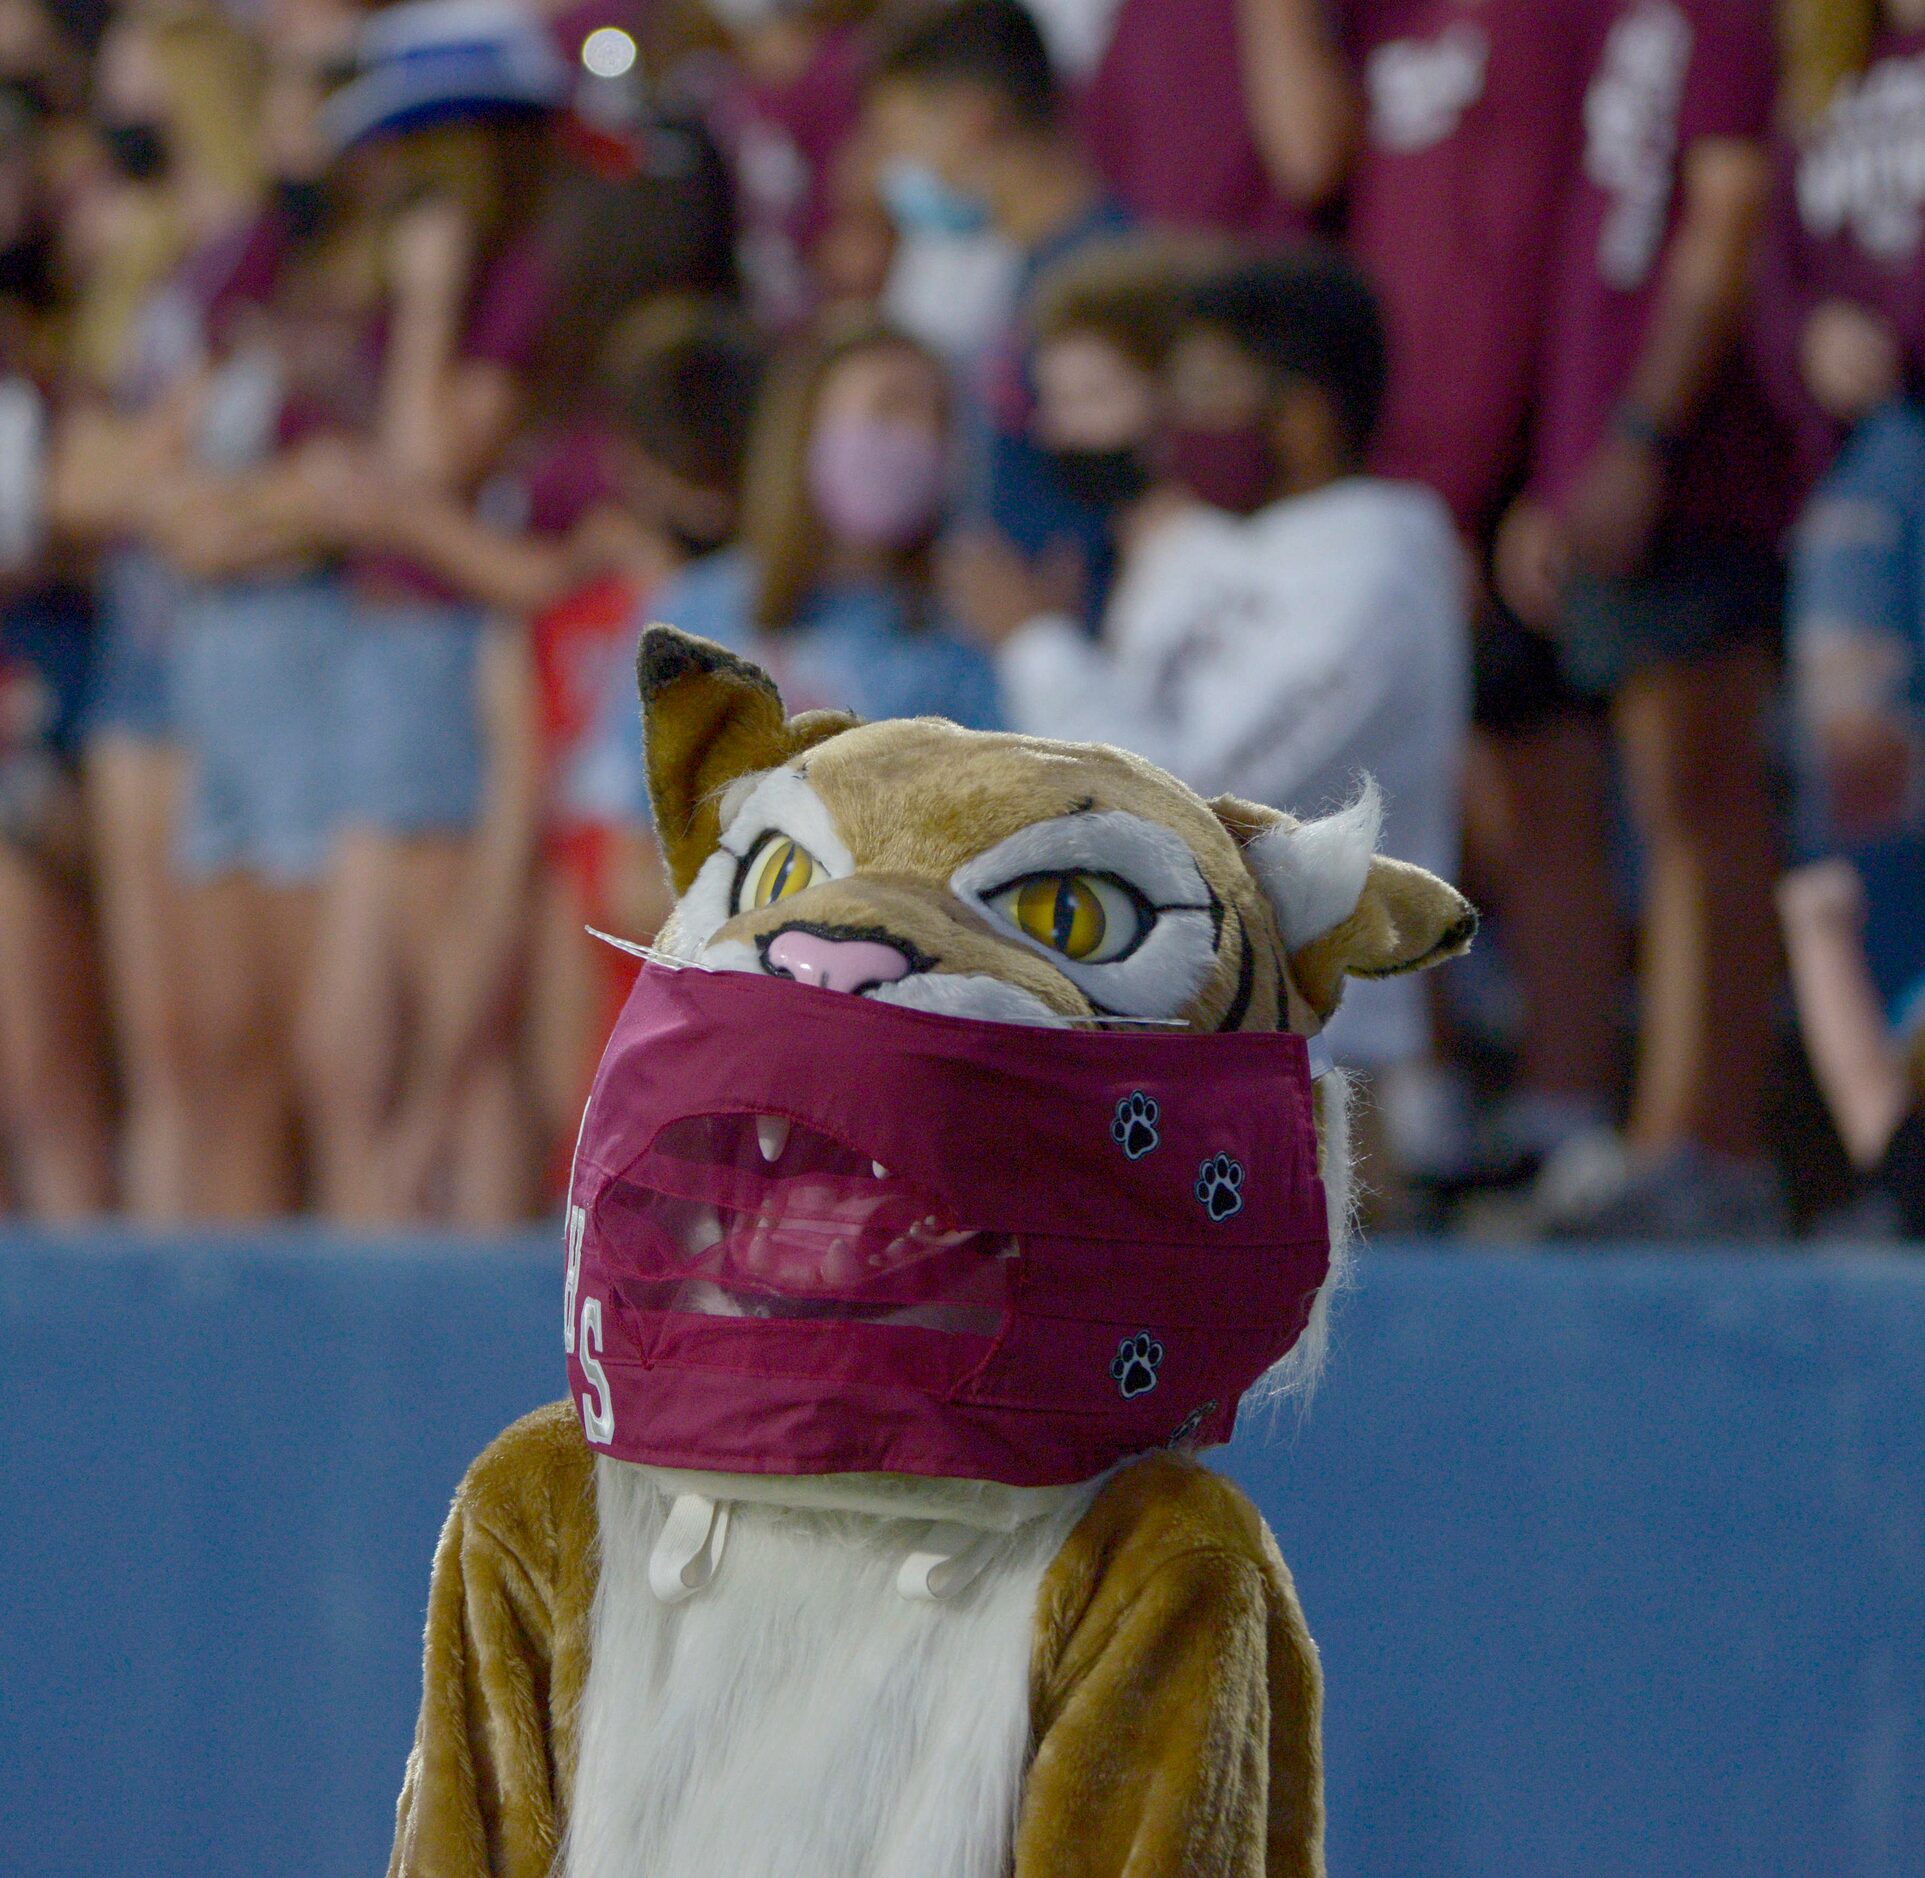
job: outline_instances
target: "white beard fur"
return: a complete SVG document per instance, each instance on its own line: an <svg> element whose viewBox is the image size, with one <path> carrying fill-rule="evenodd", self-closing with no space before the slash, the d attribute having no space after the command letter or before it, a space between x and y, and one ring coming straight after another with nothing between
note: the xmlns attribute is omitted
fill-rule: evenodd
<svg viewBox="0 0 1925 1878"><path fill-rule="evenodd" d="M1255 1382L1242 1399L1245 1414L1294 1398L1305 1410L1314 1395L1329 1352L1333 1309L1352 1279L1358 1238L1359 1193L1354 1179L1350 1143L1354 1084L1345 1072L1331 1068L1312 1083L1313 1105L1318 1119L1319 1173L1325 1194L1331 1246L1328 1273L1313 1302L1305 1328L1292 1348Z"/></svg>
<svg viewBox="0 0 1925 1878"><path fill-rule="evenodd" d="M649 1588L648 1562L670 1502L649 1471L601 1456L596 1463L601 1552L570 1827L556 1870L566 1878L1005 1878L1030 1750L1030 1663L1041 1579L1101 1483L1093 1481L1014 1533L979 1577L949 1600L912 1603L896 1590L897 1573L923 1523L736 1502L716 1578L684 1604L664 1606Z"/></svg>

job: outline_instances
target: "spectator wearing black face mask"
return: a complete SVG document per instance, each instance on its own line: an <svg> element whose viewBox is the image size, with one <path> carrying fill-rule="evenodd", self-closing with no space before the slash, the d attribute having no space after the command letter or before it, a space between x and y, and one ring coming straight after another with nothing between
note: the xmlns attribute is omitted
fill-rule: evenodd
<svg viewBox="0 0 1925 1878"><path fill-rule="evenodd" d="M1042 432L1060 449L1074 436L1086 449L1057 461L1108 486L1128 563L1093 642L1014 557L978 553L956 588L958 608L997 650L1004 709L1013 729L1045 737L1118 743L1166 767L1205 796L1226 794L1307 815L1349 801L1361 771L1382 783L1383 805L1359 804L1360 817L1381 813L1388 852L1445 874L1455 870L1468 682L1463 563L1448 510L1430 490L1364 473L1386 384L1384 336L1369 286L1334 253L1306 250L1209 270L1175 320L1165 395L1157 377L1130 363L1131 333L1159 329L1155 280L1109 297L1099 323L1093 294L1042 347ZM1356 988L1330 1032L1337 1061L1377 1076L1385 1108L1409 1118L1407 1131L1389 1144L1396 1160L1443 1172L1445 1131L1430 1118L1451 1101L1430 1070L1428 1007L1414 979ZM1216 410L1260 439L1270 468L1266 502L1246 521L1201 506L1167 478L1155 439L1166 410L1186 410L1209 379ZM1067 310L1095 284L1086 279L1054 303Z"/></svg>
<svg viewBox="0 0 1925 1878"><path fill-rule="evenodd" d="M1166 564L1181 564L1235 535L1231 518L1201 501L1179 473L1165 373L1183 321L1185 290L1201 267L1201 249L1154 237L1126 237L1088 247L1057 267L1040 285L1028 326L1038 398L1028 435L1051 484L1065 500L1100 518L1118 579L1107 614L1110 624L1133 613ZM992 643L1040 610L1075 610L1079 597L1074 566L1064 561L1035 570L994 535L982 534L955 543L946 559L950 597L959 614Z"/></svg>
<svg viewBox="0 0 1925 1878"><path fill-rule="evenodd" d="M959 558L958 609L997 651L1006 709L1014 727L1040 735L1119 742L1163 764L1206 795L1227 791L1276 806L1311 808L1347 794L1355 770L1377 774L1393 801L1390 851L1443 872L1453 866L1465 668L1462 564L1445 506L1427 489L1366 474L1387 375L1383 331L1370 290L1355 267L1329 251L1311 249L1209 268L1186 294L1180 267L1145 272L1141 249L1056 277L1045 315L1040 433L1053 447L1055 472L1103 486L1129 562L1094 642L1064 618L1061 603L1016 559L976 545ZM1204 406L1260 439L1268 480L1262 503L1246 521L1198 504L1165 468L1167 426ZM1165 370L1149 372L1142 360L1166 355Z"/></svg>

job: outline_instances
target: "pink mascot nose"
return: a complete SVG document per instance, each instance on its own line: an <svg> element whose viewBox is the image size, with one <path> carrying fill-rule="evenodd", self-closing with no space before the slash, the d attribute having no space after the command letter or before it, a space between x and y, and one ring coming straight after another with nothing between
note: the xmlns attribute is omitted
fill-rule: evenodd
<svg viewBox="0 0 1925 1878"><path fill-rule="evenodd" d="M872 985L894 982L910 974L912 967L909 957L895 946L872 940L837 940L794 928L778 933L766 947L767 964L801 983L844 992L855 992Z"/></svg>

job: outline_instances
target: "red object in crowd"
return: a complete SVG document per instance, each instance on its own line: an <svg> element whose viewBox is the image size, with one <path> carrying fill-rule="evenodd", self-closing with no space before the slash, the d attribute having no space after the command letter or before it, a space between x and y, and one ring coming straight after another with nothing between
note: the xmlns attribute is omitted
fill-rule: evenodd
<svg viewBox="0 0 1925 1878"><path fill-rule="evenodd" d="M571 813L558 782L594 727L612 661L629 653L642 595L624 578L609 575L588 585L535 615L528 626L535 674L542 769L547 782L544 841L550 863L573 883L584 917L593 924L606 920L609 829ZM624 990L631 973L620 972Z"/></svg>
<svg viewBox="0 0 1925 1878"><path fill-rule="evenodd" d="M630 580L610 575L572 594L531 618L528 635L535 676L544 792L543 853L549 871L568 884L583 924L602 929L612 926L610 888L614 832L607 824L572 812L562 786L571 762L593 732L613 662L631 657L636 620L644 596ZM634 961L612 947L596 947L597 1037L610 1030L634 982Z"/></svg>

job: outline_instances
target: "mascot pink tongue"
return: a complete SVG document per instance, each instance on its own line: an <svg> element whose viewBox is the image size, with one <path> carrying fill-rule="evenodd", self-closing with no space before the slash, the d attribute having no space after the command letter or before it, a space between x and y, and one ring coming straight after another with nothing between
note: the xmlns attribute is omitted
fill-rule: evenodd
<svg viewBox="0 0 1925 1878"><path fill-rule="evenodd" d="M1328 1267L1330 1243L1304 1039L1285 1033L1192 1034L1019 1027L941 1016L776 977L646 967L611 1037L583 1123L571 1191L566 1329L571 1387L591 1446L620 1459L673 1468L776 1475L889 1472L1040 1487L1075 1483L1157 1445L1228 1440L1239 1398L1298 1338Z"/></svg>

